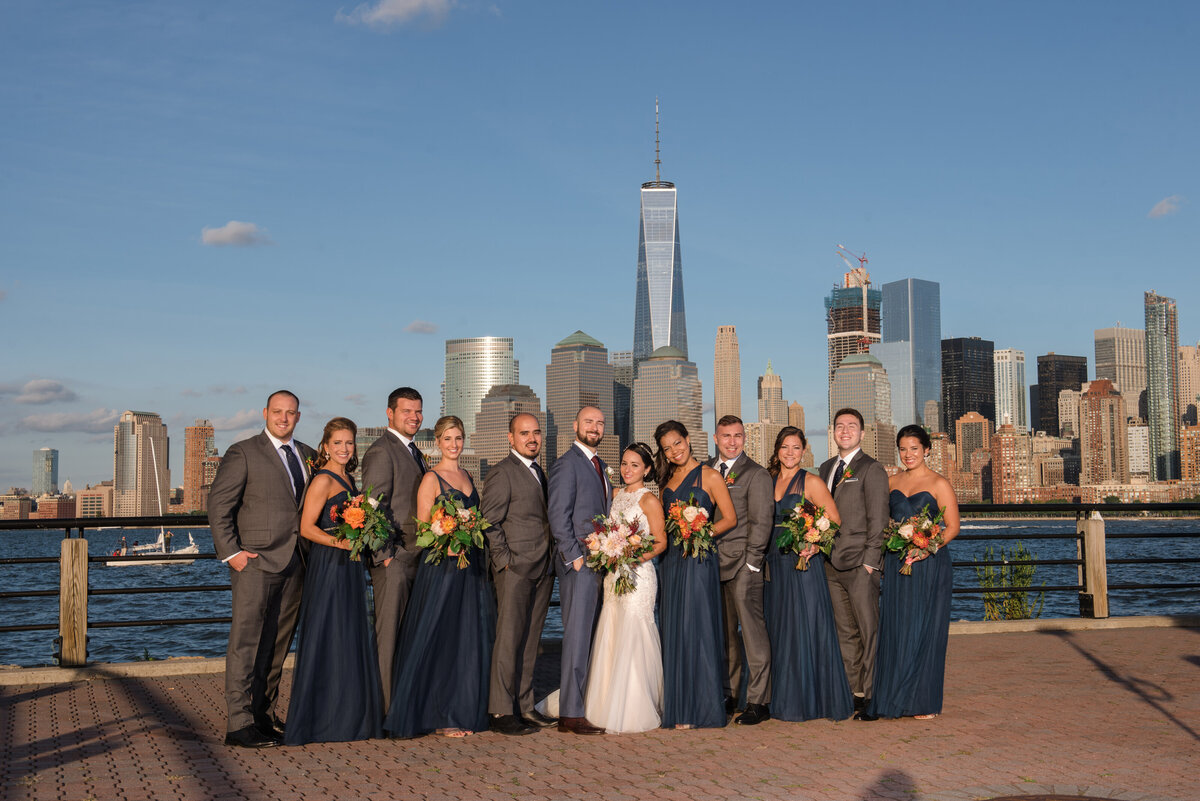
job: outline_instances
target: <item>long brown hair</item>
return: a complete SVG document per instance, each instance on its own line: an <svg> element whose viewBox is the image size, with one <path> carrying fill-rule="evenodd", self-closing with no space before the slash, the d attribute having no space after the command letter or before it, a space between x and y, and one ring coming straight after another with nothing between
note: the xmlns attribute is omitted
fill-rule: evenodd
<svg viewBox="0 0 1200 801"><path fill-rule="evenodd" d="M322 436L313 465L313 472L322 468L329 460L329 455L326 446L331 439L333 434L338 431L348 430L352 433L352 437L356 438L357 432L357 425L351 420L344 417L335 417L325 425ZM354 454L348 462L346 466L347 473L352 473L357 469L359 462L357 454L357 444L355 444Z"/></svg>
<svg viewBox="0 0 1200 801"><path fill-rule="evenodd" d="M802 430L794 426L785 426L779 433L776 438L772 455L769 461L768 468L769 474L774 478L778 477L782 469L779 459L779 453L786 438L790 436L797 436L800 440L803 447L807 448L807 440Z"/></svg>
<svg viewBox="0 0 1200 801"><path fill-rule="evenodd" d="M659 483L660 487L665 487L673 476L676 466L667 459L662 446L661 441L668 433L675 432L685 439L689 436L686 427L680 422L673 420L668 420L657 427L654 433L654 438L657 448L654 458L654 472L660 479Z"/></svg>

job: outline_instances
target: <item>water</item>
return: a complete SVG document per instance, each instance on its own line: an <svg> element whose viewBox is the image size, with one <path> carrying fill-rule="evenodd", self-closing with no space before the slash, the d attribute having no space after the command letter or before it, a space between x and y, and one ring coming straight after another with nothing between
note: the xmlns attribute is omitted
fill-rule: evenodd
<svg viewBox="0 0 1200 801"><path fill-rule="evenodd" d="M224 623L89 630L89 662L116 662L175 656L224 656L228 627ZM231 600L229 591L93 596L89 599L89 621L229 616ZM89 565L89 586L94 589L228 584L228 567L211 558L189 564L109 567L97 562ZM1198 539L1155 537L1200 529L1200 520L1118 518L1106 521L1107 534L1136 533L1151 536L1147 539L1107 539L1107 558L1145 557L1164 558L1194 556L1200 543ZM1200 593L1193 589L1111 590L1110 615L1200 614ZM0 664L28 666L52 664L56 631L0 633ZM1200 582L1200 564L1152 565L1109 565L1109 585L1125 583ZM63 534L59 531L0 531L0 558L58 556ZM963 534L1008 534L1013 541L1042 533L1073 534L1074 520L966 521ZM58 590L59 575L55 564L0 565L0 584L6 591ZM0 618L8 624L57 623L58 597L0 600ZM156 529L89 530L89 555L111 555L123 534L128 541L151 542L158 536ZM982 558L987 542L959 540L950 545L955 560L955 587L979 587L970 564L973 558ZM1074 540L1023 540L1028 549L1042 559L1074 559ZM1042 617L1078 617L1077 592L1047 592ZM1068 566L1039 566L1034 583L1052 585L1076 585L1077 568ZM955 594L951 612L954 620L982 620L982 596ZM174 547L186 545L189 530L203 553L214 553L208 528L175 529ZM551 608L544 635L547 639L562 636L557 606ZM1011 547L1012 541L991 541Z"/></svg>

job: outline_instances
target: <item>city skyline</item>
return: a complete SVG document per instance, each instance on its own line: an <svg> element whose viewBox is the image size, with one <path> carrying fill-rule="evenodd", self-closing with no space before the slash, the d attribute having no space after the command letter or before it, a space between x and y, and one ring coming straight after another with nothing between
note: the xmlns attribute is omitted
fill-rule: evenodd
<svg viewBox="0 0 1200 801"><path fill-rule="evenodd" d="M941 285L943 338L977 336L1036 357L1051 351L1092 356L1096 328L1142 325L1141 292L1153 289L1178 302L1180 345L1196 342L1200 290L1190 278L1200 240L1195 218L1197 155L1191 141L1200 112L1185 99L1200 59L1189 44L1200 10L1182 2L1138 8L1037 9L973 7L959 15L870 4L833 8L777 8L733 18L713 4L612 5L594 19L579 8L499 4L491 11L447 4L445 15L374 29L328 8L302 13L270 1L252 8L218 3L204 10L140 3L109 7L6 7L0 60L14 79L0 90L16 124L5 133L0 318L16 347L0 361L0 485L27 486L32 450L59 449L61 478L79 487L111 478L111 431L123 409L156 410L173 435L171 475L182 476L180 432L196 418L213 420L217 449L258 428L267 393L289 385L303 400L299 437L312 442L326 419L341 413L368 427L382 425L387 391L407 383L423 392L428 419L437 415L446 338L511 336L532 391L545 398L538 372L554 342L581 327L614 352L631 350L637 240L632 227L639 185L654 178L653 99L662 97L662 176L678 184L680 239L686 241L689 356L711 401L711 342L718 325L737 325L742 363L756 370L769 360L808 415L814 451L823 452L827 369L821 301L843 272L836 243L869 254L873 287L912 276ZM654 49L639 47L648 24L682 33ZM754 386L744 374L742 408L754 408ZM470 67L482 58L497 64L486 76ZM286 347L277 347L287 319L295 332ZM1087 40L1062 41L1083 22ZM554 36L587 23L583 37ZM811 125L832 110L839 123Z"/></svg>

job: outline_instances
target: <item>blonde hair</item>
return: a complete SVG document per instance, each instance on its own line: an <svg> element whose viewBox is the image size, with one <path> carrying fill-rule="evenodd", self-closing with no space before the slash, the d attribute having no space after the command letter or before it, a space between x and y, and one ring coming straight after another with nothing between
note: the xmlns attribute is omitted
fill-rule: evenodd
<svg viewBox="0 0 1200 801"><path fill-rule="evenodd" d="M438 419L434 427L433 433L435 441L439 439L445 431L455 428L459 429L465 436L465 426L459 417L452 415L447 415Z"/></svg>

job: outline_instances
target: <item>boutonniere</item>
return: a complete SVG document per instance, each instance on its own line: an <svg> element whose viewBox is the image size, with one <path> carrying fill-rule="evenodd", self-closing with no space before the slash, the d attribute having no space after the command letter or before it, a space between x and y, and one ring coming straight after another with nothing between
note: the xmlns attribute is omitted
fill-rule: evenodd
<svg viewBox="0 0 1200 801"><path fill-rule="evenodd" d="M305 463L308 468L310 473L315 469L315 459L312 457L305 457Z"/></svg>
<svg viewBox="0 0 1200 801"><path fill-rule="evenodd" d="M606 474L609 481L614 487L622 484L619 470L609 465L606 469Z"/></svg>
<svg viewBox="0 0 1200 801"><path fill-rule="evenodd" d="M727 486L733 486L735 481L738 476L738 472L732 471L727 474L725 478L725 482Z"/></svg>
<svg viewBox="0 0 1200 801"><path fill-rule="evenodd" d="M842 483L843 483L849 479L854 478L856 472L851 468L847 467L838 483L838 487Z"/></svg>

